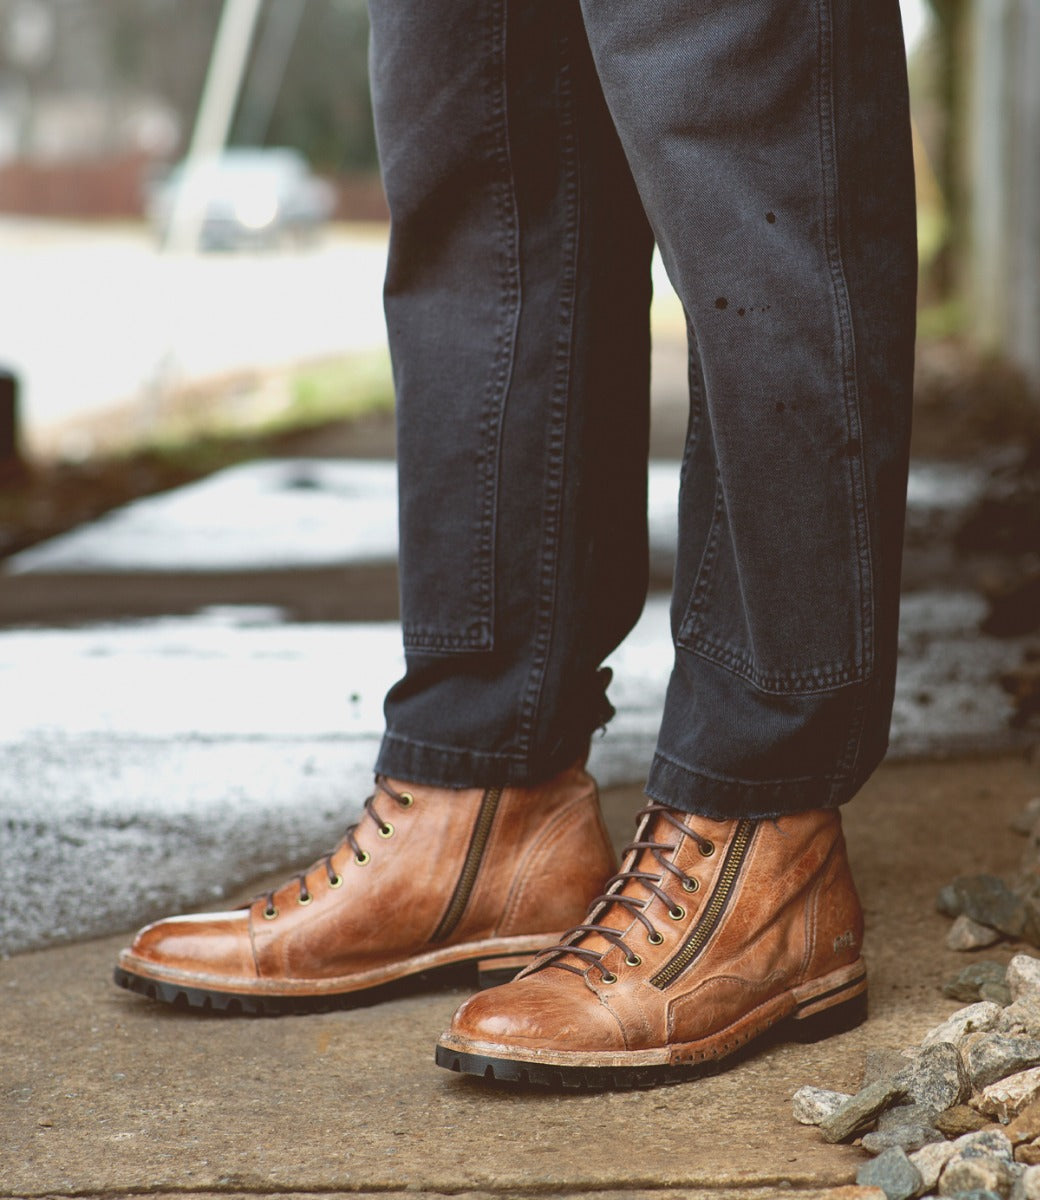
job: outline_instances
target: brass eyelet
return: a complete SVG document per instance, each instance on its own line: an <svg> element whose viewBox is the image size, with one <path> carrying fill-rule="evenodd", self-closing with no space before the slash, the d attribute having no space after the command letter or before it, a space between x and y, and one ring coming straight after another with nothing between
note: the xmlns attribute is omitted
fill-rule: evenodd
<svg viewBox="0 0 1040 1200"><path fill-rule="evenodd" d="M686 915L686 909L680 905L675 905L674 907L668 910L668 917L674 921L681 921Z"/></svg>
<svg viewBox="0 0 1040 1200"><path fill-rule="evenodd" d="M414 796L409 792L402 792L397 798L399 804L404 808L410 808L414 803Z"/></svg>
<svg viewBox="0 0 1040 1200"><path fill-rule="evenodd" d="M355 855L354 861L357 865L362 866L367 865L371 859L371 854L366 851L362 851L361 854Z"/></svg>
<svg viewBox="0 0 1040 1200"><path fill-rule="evenodd" d="M714 843L709 840L703 843L699 843L700 854L704 857L711 857L715 852L716 848Z"/></svg>
<svg viewBox="0 0 1040 1200"><path fill-rule="evenodd" d="M642 959L637 955L631 955L625 959L626 964L631 967L637 967L641 965Z"/></svg>
<svg viewBox="0 0 1040 1200"><path fill-rule="evenodd" d="M312 903L313 899L313 895L309 893L298 895L297 903L302 906L306 906Z"/></svg>
<svg viewBox="0 0 1040 1200"><path fill-rule="evenodd" d="M391 823L387 822L378 828L379 836L385 839L388 839L394 835L395 829Z"/></svg>
<svg viewBox="0 0 1040 1200"><path fill-rule="evenodd" d="M343 877L337 873L328 880L329 888L336 889L342 886L343 882Z"/></svg>
<svg viewBox="0 0 1040 1200"><path fill-rule="evenodd" d="M263 917L268 920L274 920L278 915L278 910L275 906L271 905L263 909Z"/></svg>
<svg viewBox="0 0 1040 1200"><path fill-rule="evenodd" d="M658 931L655 930L647 935L647 940L651 945L658 946L664 943L664 936Z"/></svg>
<svg viewBox="0 0 1040 1200"><path fill-rule="evenodd" d="M606 972L601 975L601 982L608 985L616 983L619 977L611 972Z"/></svg>
<svg viewBox="0 0 1040 1200"><path fill-rule="evenodd" d="M699 883L697 879L691 877L683 878L681 885L684 891L691 894L697 892L699 889Z"/></svg>

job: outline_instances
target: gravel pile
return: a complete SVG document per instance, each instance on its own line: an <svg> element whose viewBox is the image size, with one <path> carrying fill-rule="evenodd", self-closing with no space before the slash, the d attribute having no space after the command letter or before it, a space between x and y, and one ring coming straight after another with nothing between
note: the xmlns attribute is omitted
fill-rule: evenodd
<svg viewBox="0 0 1040 1200"><path fill-rule="evenodd" d="M993 963L975 963L958 977L959 997L975 1000L928 1033L918 1047L869 1053L862 1088L855 1096L806 1086L793 1096L793 1116L802 1123L818 1126L825 1141L836 1143L855 1139L872 1157L856 1174L859 1186L878 1188L890 1200L937 1196L969 1200L1040 1200L1040 959L1020 954L1005 968Z"/></svg>
<svg viewBox="0 0 1040 1200"><path fill-rule="evenodd" d="M1037 797L1012 823L1012 828L1027 839L1019 870L1008 880L988 874L959 877L940 890L936 904L940 912L955 919L947 937L948 948L959 951L970 951L990 946L1008 937L1040 947L1040 797Z"/></svg>

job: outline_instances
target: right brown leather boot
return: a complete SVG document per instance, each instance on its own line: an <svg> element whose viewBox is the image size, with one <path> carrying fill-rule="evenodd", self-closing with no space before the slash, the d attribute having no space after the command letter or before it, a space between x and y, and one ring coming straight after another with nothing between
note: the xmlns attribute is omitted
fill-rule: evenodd
<svg viewBox="0 0 1040 1200"><path fill-rule="evenodd" d="M579 920L617 864L600 813L595 782L580 766L573 766L541 786L456 790L407 784L377 777L377 793L368 799L361 819L330 854L285 884L236 911L173 917L144 927L120 955L114 981L122 987L168 1003L266 1013L333 1008L361 992L431 969L473 960L483 973L482 985L502 981Z"/></svg>

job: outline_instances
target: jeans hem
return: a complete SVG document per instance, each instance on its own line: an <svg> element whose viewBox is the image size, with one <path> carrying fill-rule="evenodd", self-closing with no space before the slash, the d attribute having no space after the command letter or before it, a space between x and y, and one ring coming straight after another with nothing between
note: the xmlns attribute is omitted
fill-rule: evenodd
<svg viewBox="0 0 1040 1200"><path fill-rule="evenodd" d="M375 767L376 773L411 783L456 789L480 787L528 787L540 785L576 762L584 762L588 755L589 741L587 735L559 745L549 758L532 763L520 754L497 753L431 745L388 732L383 737Z"/></svg>
<svg viewBox="0 0 1040 1200"><path fill-rule="evenodd" d="M666 758L658 752L652 762L646 792L651 799L682 811L716 820L751 819L768 819L817 809L837 807L850 801L871 772L830 776L756 781L714 777Z"/></svg>

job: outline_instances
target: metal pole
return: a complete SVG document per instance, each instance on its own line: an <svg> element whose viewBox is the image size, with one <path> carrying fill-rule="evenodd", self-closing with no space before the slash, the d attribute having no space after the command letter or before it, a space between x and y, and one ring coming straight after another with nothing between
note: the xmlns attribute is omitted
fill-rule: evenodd
<svg viewBox="0 0 1040 1200"><path fill-rule="evenodd" d="M225 0L221 15L201 97L191 140L184 164L182 178L186 178L198 161L216 156L224 147L227 140L248 62L249 53L263 0ZM193 202L187 188L182 187L176 190L174 207L164 246L166 250L193 252L197 247L204 213Z"/></svg>

